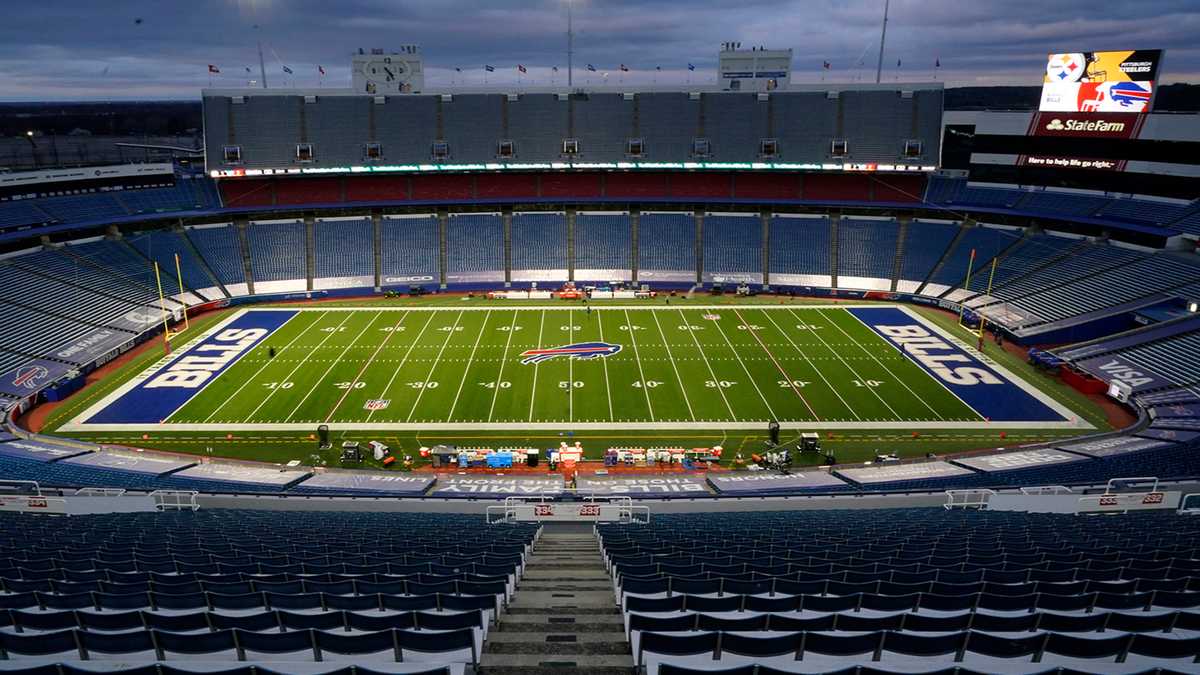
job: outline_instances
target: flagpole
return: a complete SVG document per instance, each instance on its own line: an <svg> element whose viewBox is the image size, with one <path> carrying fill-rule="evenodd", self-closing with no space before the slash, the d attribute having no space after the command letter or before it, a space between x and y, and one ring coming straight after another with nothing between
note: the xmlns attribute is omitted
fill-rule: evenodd
<svg viewBox="0 0 1200 675"><path fill-rule="evenodd" d="M567 50L568 88L573 87L573 0L566 0L568 13L567 36Z"/></svg>
<svg viewBox="0 0 1200 675"><path fill-rule="evenodd" d="M257 42L258 48L258 53L260 64L260 71L262 86L264 89L268 88L265 70L265 63L263 55L261 39Z"/></svg>
<svg viewBox="0 0 1200 675"><path fill-rule="evenodd" d="M883 57L886 35L886 29L888 18L889 0L885 0L885 9L882 26L879 52L877 64L876 82L877 84L881 82L881 78Z"/></svg>

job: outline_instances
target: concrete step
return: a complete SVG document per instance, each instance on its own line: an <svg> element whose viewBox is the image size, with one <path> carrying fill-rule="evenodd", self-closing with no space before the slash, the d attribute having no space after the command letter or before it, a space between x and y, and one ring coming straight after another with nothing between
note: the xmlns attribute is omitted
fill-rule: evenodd
<svg viewBox="0 0 1200 675"><path fill-rule="evenodd" d="M611 577L601 569L594 569L589 566L588 568L570 572L569 573L542 568L528 570L522 578L524 580L541 580L545 579L562 580L575 580L593 582L599 580L610 581Z"/></svg>
<svg viewBox="0 0 1200 675"><path fill-rule="evenodd" d="M526 606L509 605L505 620L511 615L554 616L577 616L583 614L590 615L620 615L620 609L610 602L607 606L591 606L584 608L576 606L554 606L532 603Z"/></svg>
<svg viewBox="0 0 1200 675"><path fill-rule="evenodd" d="M595 643L617 643L625 645L628 652L628 642L625 634L622 630L614 631L609 630L591 631L586 633L558 630L554 629L539 635L527 631L498 633L494 631L488 633L488 645L509 644L558 643L564 644L564 650L571 650L566 645L572 644ZM553 626L561 626L558 624L549 624Z"/></svg>
<svg viewBox="0 0 1200 675"><path fill-rule="evenodd" d="M552 640L529 640L521 642L501 642L489 640L484 650L484 654L534 654L555 655L557 660L578 656L605 655L631 655L631 648L622 635L618 641L586 642L563 640L556 640L552 638L578 638L573 635L545 636ZM530 635L517 633L510 635L526 636Z"/></svg>
<svg viewBox="0 0 1200 675"><path fill-rule="evenodd" d="M632 654L618 655L588 655L577 658L569 657L557 657L546 655L495 654L485 654L481 661L480 675L559 675L565 673L578 673L582 675L630 675L634 666Z"/></svg>
<svg viewBox="0 0 1200 675"><path fill-rule="evenodd" d="M490 641L492 636L502 633L524 633L547 634L555 633L580 634L622 632L625 627L619 617L613 616L611 621L602 621L602 616L579 617L579 621L572 623L551 623L546 621L547 618L567 618L526 615L506 617L505 621L488 633Z"/></svg>
<svg viewBox="0 0 1200 675"><path fill-rule="evenodd" d="M573 593L592 592L605 592L612 594L614 588L609 584L591 582L548 580L540 580L536 581L523 581L517 586L517 591L542 592L569 592Z"/></svg>

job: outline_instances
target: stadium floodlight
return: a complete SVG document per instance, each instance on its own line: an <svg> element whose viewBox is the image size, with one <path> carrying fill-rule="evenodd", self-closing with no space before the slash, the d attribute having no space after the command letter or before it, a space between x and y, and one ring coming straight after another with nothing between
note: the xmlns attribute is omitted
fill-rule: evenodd
<svg viewBox="0 0 1200 675"><path fill-rule="evenodd" d="M1200 302L1196 301L1190 301L1187 306L1189 312L1194 314L1200 312Z"/></svg>

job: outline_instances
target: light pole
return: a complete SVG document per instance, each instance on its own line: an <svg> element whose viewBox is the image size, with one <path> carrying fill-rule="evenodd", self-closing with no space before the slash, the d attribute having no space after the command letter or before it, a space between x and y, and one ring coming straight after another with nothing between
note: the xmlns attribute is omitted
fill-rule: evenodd
<svg viewBox="0 0 1200 675"><path fill-rule="evenodd" d="M573 88L573 0L566 0L568 21L567 26L567 57L568 87Z"/></svg>

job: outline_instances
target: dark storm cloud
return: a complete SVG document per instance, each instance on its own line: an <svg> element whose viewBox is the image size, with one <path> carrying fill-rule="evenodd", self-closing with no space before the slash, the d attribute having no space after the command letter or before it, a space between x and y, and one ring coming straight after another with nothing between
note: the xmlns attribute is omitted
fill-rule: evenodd
<svg viewBox="0 0 1200 675"><path fill-rule="evenodd" d="M347 86L349 56L356 48L417 43L423 47L429 84L481 83L484 63L498 67L489 83L516 82L518 62L530 70L523 82L549 84L552 65L565 69L565 0L504 1L266 0L131 1L46 0L9 13L0 25L0 99L193 98L209 81L207 64L217 64L223 72L212 80L216 86L244 86L249 66L257 79L256 41L264 42L268 78L273 86L285 84L282 64L291 67L297 86L317 86L317 64L326 68L325 86ZM795 49L795 81L871 79L876 59L883 0L686 0L575 0L576 78L586 79L585 63L594 63L601 72L590 76L592 82L607 81L678 83L713 81L717 47L724 41ZM938 77L952 84L1036 84L1047 51L1166 47L1166 80L1200 80L1200 6L1193 0L1147 0L1137 3L1088 0L1032 1L893 0L884 63L888 79L929 79L936 59L942 62ZM824 74L820 64L827 59L834 67ZM617 69L622 62L632 69L627 75Z"/></svg>

